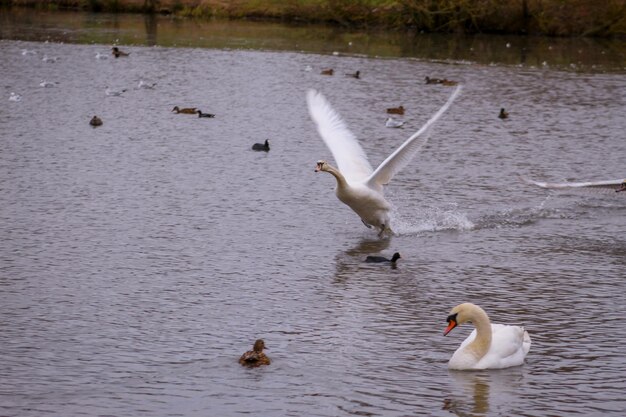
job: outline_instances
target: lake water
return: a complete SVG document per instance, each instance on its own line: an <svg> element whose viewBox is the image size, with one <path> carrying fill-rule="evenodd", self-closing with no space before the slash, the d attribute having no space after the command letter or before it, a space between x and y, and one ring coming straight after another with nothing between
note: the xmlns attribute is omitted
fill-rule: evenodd
<svg viewBox="0 0 626 417"><path fill-rule="evenodd" d="M282 42L242 46L185 43L211 27L178 20L180 42L120 41L129 58L112 59L109 48L131 24L72 27L67 15L4 13L0 47L0 192L0 416L137 416L623 416L626 412L626 325L626 193L550 192L524 184L518 175L549 181L614 179L625 177L626 77L623 57L610 46L594 49L604 62L562 52L556 65L548 51L529 62L507 60L513 38L491 38L486 51L501 46L503 59L471 59L467 51L444 58L370 52L357 41L374 35L339 33L337 40L352 36L356 54L286 46L304 29L283 27ZM447 101L452 88L423 84L424 76L453 78L465 85L462 94L436 126L427 146L388 184L387 195L395 207L393 223L397 236L381 240L333 195L334 178L314 170L317 159L332 159L308 115L304 96L309 87L321 90L357 135L375 167ZM524 325L534 340L524 366L495 371L452 372L446 362L473 327L468 323L443 337L448 310L465 300L481 305L495 322ZM272 365L254 369L242 368L236 360L258 338L264 338ZM385 108L402 104L407 110L403 129L385 129ZM364 263L365 256L397 252L403 255L396 268ZM170 112L175 104L217 114L213 120ZM251 151L252 143L270 139L269 153ZM106 96L105 88L128 90L120 97ZM88 123L95 114L105 123L94 130ZM70 40L50 37L64 26ZM157 84L154 89L136 89L140 80ZM125 16L135 27L144 24L141 16ZM507 121L496 118L501 106L511 113ZM321 76L321 69L334 67L335 77ZM74 14L76 20L99 19L93 15ZM342 75L357 70L363 75L357 80ZM56 84L51 89L38 86L42 79ZM8 101L11 91L21 95L21 101Z"/></svg>

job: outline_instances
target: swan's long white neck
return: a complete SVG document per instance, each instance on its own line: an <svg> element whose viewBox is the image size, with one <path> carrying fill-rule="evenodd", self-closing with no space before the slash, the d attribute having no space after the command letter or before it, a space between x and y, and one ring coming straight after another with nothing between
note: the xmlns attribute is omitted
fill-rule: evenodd
<svg viewBox="0 0 626 417"><path fill-rule="evenodd" d="M479 359L483 357L489 350L492 340L492 330L489 318L485 311L479 308L473 308L469 320L474 324L477 333L474 341L467 345L466 349L470 351Z"/></svg>
<svg viewBox="0 0 626 417"><path fill-rule="evenodd" d="M329 173L333 175L335 178L337 182L337 186L339 189L348 187L348 184L345 178L341 172L327 163L326 162L321 170Z"/></svg>

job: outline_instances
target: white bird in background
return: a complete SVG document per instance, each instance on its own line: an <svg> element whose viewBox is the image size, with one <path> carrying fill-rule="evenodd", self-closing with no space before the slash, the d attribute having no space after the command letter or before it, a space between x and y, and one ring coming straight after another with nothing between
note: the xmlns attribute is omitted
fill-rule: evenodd
<svg viewBox="0 0 626 417"><path fill-rule="evenodd" d="M477 305L470 303L463 303L453 308L447 318L448 325L444 332L444 336L457 326L469 321L475 326L475 330L462 342L449 361L448 365L449 369L464 370L499 369L522 365L531 347L531 339L527 331L523 327L510 325L496 324L491 323L485 311Z"/></svg>
<svg viewBox="0 0 626 417"><path fill-rule="evenodd" d="M386 127L391 128L398 128L404 125L404 122L393 118L391 117L390 117L386 120L385 125Z"/></svg>
<svg viewBox="0 0 626 417"><path fill-rule="evenodd" d="M103 60L108 59L108 55L102 54L99 52L98 52L95 57L99 60Z"/></svg>
<svg viewBox="0 0 626 417"><path fill-rule="evenodd" d="M337 180L336 196L359 215L363 223L369 228L374 227L379 230L379 236L391 231L389 213L392 207L383 195L383 186L389 183L393 176L408 163L428 139L428 135L435 122L442 116L462 90L459 85L441 109L419 130L410 137L374 170L370 164L364 151L337 112L332 108L323 95L314 90L309 90L307 94L308 109L321 137L331 152L338 165L338 169L333 167L323 160L318 161L315 171L325 171L333 175Z"/></svg>
<svg viewBox="0 0 626 417"><path fill-rule="evenodd" d="M9 99L9 101L12 101L17 102L21 100L21 95L17 94L13 92L11 92Z"/></svg>
<svg viewBox="0 0 626 417"><path fill-rule="evenodd" d="M112 90L107 86L105 90L105 94L108 96L120 96L127 90L125 89L118 91Z"/></svg>
<svg viewBox="0 0 626 417"><path fill-rule="evenodd" d="M49 88L53 87L57 84L56 83L50 82L43 80L42 80L39 85L40 87Z"/></svg>
<svg viewBox="0 0 626 417"><path fill-rule="evenodd" d="M618 192L626 191L626 179L620 179L585 182L575 182L553 183L536 181L523 177L519 177L526 183L547 189L564 190L584 190L586 189L598 191L608 191L612 190Z"/></svg>
<svg viewBox="0 0 626 417"><path fill-rule="evenodd" d="M138 84L138 89L152 89L158 84L154 83L148 83L143 80L140 80Z"/></svg>
<svg viewBox="0 0 626 417"><path fill-rule="evenodd" d="M56 57L50 57L46 55L43 56L42 61L49 63L54 63L56 62L58 58Z"/></svg>
<svg viewBox="0 0 626 417"><path fill-rule="evenodd" d="M23 56L31 56L36 55L36 51L32 50L24 49L21 52L21 53Z"/></svg>

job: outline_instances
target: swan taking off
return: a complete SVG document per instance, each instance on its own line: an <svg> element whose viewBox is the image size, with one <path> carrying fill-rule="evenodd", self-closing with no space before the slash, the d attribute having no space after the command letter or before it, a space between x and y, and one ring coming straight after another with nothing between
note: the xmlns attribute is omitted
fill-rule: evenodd
<svg viewBox="0 0 626 417"><path fill-rule="evenodd" d="M434 123L442 116L459 94L462 88L458 86L443 107L420 129L409 138L374 170L370 164L364 151L352 133L338 114L330 105L321 93L310 89L307 94L307 100L310 116L317 126L318 132L329 149L338 165L338 169L321 160L317 162L316 171L325 171L333 175L337 180L336 194L338 198L360 216L363 223L369 228L374 227L379 230L379 236L391 231L389 213L392 207L383 195L383 188L413 157L425 142Z"/></svg>
<svg viewBox="0 0 626 417"><path fill-rule="evenodd" d="M478 306L471 303L463 303L453 308L447 318L448 325L444 332L444 336L457 326L466 322L474 323L475 329L461 344L449 361L448 365L449 369L461 370L499 369L522 365L531 345L530 337L524 327L498 324L491 324L488 316L484 310Z"/></svg>

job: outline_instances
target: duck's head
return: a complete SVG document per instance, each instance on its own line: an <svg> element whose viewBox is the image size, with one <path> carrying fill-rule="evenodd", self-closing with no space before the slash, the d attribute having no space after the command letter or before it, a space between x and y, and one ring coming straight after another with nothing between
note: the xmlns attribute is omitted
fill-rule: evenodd
<svg viewBox="0 0 626 417"><path fill-rule="evenodd" d="M626 191L626 180L624 180L621 184L619 189L615 191L617 192L621 192Z"/></svg>
<svg viewBox="0 0 626 417"><path fill-rule="evenodd" d="M395 252L397 253L394 253L391 259L391 262L395 262L399 259L401 258L401 254L399 252Z"/></svg>
<svg viewBox="0 0 626 417"><path fill-rule="evenodd" d="M255 352L262 352L265 347L264 340L262 339L257 339L254 344L253 349Z"/></svg>
<svg viewBox="0 0 626 417"><path fill-rule="evenodd" d="M177 112L179 111L179 107L177 106L175 106L172 110L172 112Z"/></svg>
<svg viewBox="0 0 626 417"><path fill-rule="evenodd" d="M479 307L471 303L462 303L453 308L450 312L446 320L447 320L448 325L444 332L444 336L448 334L451 330L460 325L467 322L471 322L473 317L477 310L484 311Z"/></svg>
<svg viewBox="0 0 626 417"><path fill-rule="evenodd" d="M326 171L328 170L328 164L327 162L323 160L319 160L316 165L315 172Z"/></svg>

